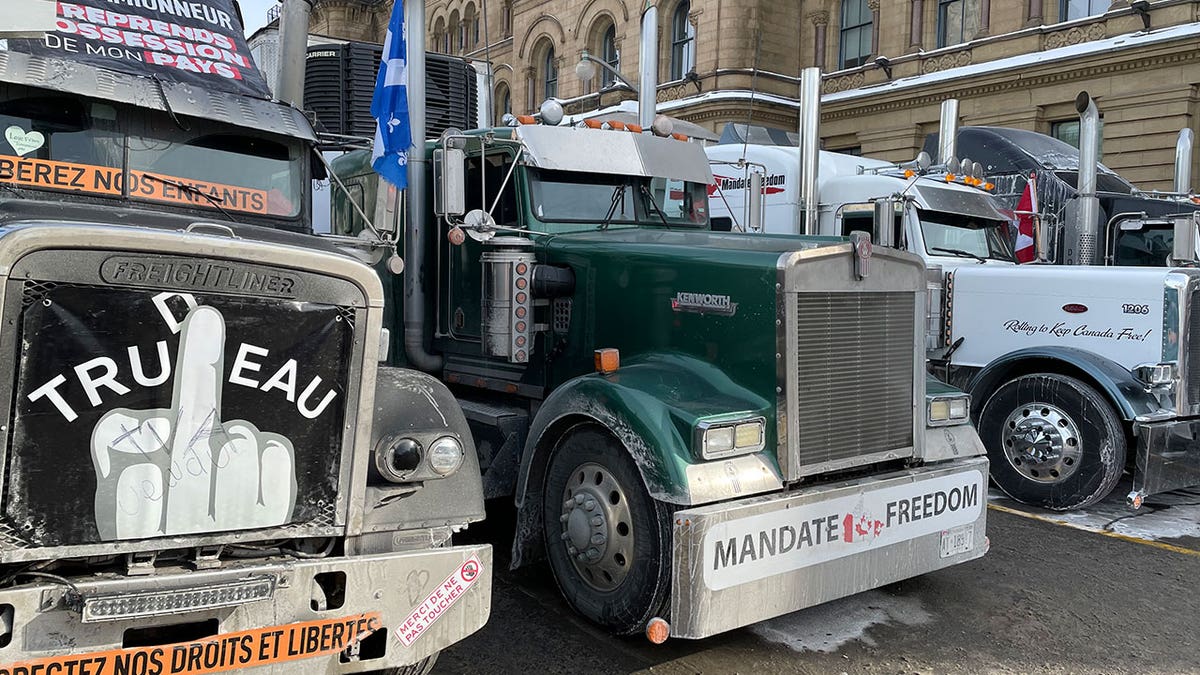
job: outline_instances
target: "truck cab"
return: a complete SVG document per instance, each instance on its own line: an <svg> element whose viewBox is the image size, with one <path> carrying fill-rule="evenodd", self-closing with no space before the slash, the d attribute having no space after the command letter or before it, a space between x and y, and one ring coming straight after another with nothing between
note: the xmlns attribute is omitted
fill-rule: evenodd
<svg viewBox="0 0 1200 675"><path fill-rule="evenodd" d="M948 153L935 165L927 153L902 165L823 151L812 157L812 172L802 173L806 153L794 147L734 142L705 148L718 180L713 184L712 215L747 233L809 233L833 236L861 230L877 245L901 248L922 257L929 267L926 347L930 372L972 394L973 418L990 455L992 478L1002 490L1019 501L1059 511L1092 505L1112 492L1127 470L1134 475L1127 502L1137 509L1149 495L1200 483L1200 444L1192 442L1198 409L1187 399L1200 375L1193 372L1191 324L1183 318L1195 300L1196 270L1182 267L1122 268L1046 264L1016 265L1012 249L1015 213L995 196L997 186L975 162ZM1091 229L1060 247L1074 256L1092 256L1104 240ZM1171 260L1193 258L1184 240L1197 222L1190 215L1171 231L1182 232ZM1140 234L1131 224L1150 225L1147 216L1128 214L1130 220L1118 228L1122 234ZM1174 212L1183 205L1159 199L1152 204ZM801 119L810 120L820 114L815 104L806 107ZM807 206L801 196L808 190L816 198Z"/></svg>
<svg viewBox="0 0 1200 675"><path fill-rule="evenodd" d="M708 188L713 180L701 147L683 137L646 133L615 121L560 127L561 110L551 101L538 117L510 118L506 127L444 134L426 146L432 215L394 226L408 232L403 276L379 268L407 335L394 344L393 358L430 372L449 385L471 422L488 496L512 498L517 505L514 566L545 557L566 600L581 614L612 632L702 638L896 580L974 559L985 552L985 462L961 391L929 385L924 369L925 271L921 259L897 250L871 249L863 238L774 236L752 238L710 230ZM335 161L334 171L369 212L382 213L388 197L363 152ZM919 520L912 510L927 494L930 510ZM335 201L334 215L352 213ZM351 234L365 226L352 219Z"/></svg>
<svg viewBox="0 0 1200 675"><path fill-rule="evenodd" d="M992 126L965 126L958 129L956 142L961 154L982 163L989 181L995 183L997 196L1008 209L1014 209L1031 176L1035 178L1039 210L1047 226L1049 259L1064 264L1099 264L1109 266L1169 266L1182 262L1174 257L1175 220L1190 219L1200 211L1200 199L1184 185L1181 192L1165 193L1143 191L1104 164L1095 165L1095 188L1100 212L1097 223L1079 223L1076 202L1079 195L1080 153L1078 149L1058 139L1034 131ZM1074 240L1093 231L1097 233L1096 260L1081 260L1072 255ZM1183 147L1177 153L1177 171L1190 176L1191 147ZM939 146L939 135L935 133L925 139L924 152L932 152ZM1198 259L1194 249L1184 262L1193 262ZM1184 134L1181 143L1190 142L1191 134ZM1195 233L1196 224L1193 220L1188 226Z"/></svg>
<svg viewBox="0 0 1200 675"><path fill-rule="evenodd" d="M490 609L491 548L453 545L451 536L484 517L475 449L462 411L441 382L419 372L379 364L386 347L383 286L371 268L331 241L311 233L314 132L301 111L270 98L246 53L233 3L215 0L112 12L60 3L55 26L38 39L8 38L0 49L0 346L4 362L3 498L0 502L0 641L5 672L100 669L132 673L194 673L260 667L272 672L349 673L396 668L423 673L441 651L484 625ZM167 48L157 30L225 44L240 77L223 82L232 65L178 75L178 58L120 59L88 40L98 21L107 33Z"/></svg>

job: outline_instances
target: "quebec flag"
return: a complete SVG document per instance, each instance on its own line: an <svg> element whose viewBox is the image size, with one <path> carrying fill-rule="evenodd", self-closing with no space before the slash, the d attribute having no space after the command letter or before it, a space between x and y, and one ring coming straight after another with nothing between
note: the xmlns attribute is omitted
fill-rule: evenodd
<svg viewBox="0 0 1200 675"><path fill-rule="evenodd" d="M412 145L407 96L406 28L403 19L403 0L396 0L389 24L370 114L377 120L377 128L374 141L372 163L374 170L390 183L400 189L407 188L407 171L408 153Z"/></svg>

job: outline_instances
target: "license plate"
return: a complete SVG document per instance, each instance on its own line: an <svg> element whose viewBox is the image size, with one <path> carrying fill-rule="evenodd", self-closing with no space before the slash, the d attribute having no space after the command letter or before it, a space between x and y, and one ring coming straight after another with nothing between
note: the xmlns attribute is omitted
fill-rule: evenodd
<svg viewBox="0 0 1200 675"><path fill-rule="evenodd" d="M970 551L973 547L974 529L974 525L973 524L942 531L941 535L940 556L943 558Z"/></svg>

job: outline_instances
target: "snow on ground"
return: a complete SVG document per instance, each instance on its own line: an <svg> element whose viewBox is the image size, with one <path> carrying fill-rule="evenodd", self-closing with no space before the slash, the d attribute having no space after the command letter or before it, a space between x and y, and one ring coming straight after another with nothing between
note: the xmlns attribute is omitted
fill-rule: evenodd
<svg viewBox="0 0 1200 675"><path fill-rule="evenodd" d="M1011 508L1061 521L1080 528L1099 532L1106 531L1149 541L1168 541L1184 538L1200 538L1200 487L1149 496L1141 509L1135 512L1126 507L1125 500L1129 486L1123 482L1107 499L1090 507L1072 512L1050 512L1015 502L994 488L988 497L991 502Z"/></svg>
<svg viewBox="0 0 1200 675"><path fill-rule="evenodd" d="M875 644L867 633L871 627L883 624L898 624L908 626L916 626L930 623L934 617L922 607L919 599L893 596L878 590L874 590L753 625L749 630L768 642L784 645L798 652L833 653L852 641L861 641L869 645Z"/></svg>

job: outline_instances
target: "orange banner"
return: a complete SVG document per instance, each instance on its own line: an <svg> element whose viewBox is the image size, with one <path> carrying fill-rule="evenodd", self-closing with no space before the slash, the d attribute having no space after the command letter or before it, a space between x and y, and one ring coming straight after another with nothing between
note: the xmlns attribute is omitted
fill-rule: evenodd
<svg viewBox="0 0 1200 675"><path fill-rule="evenodd" d="M151 201L188 205L208 209L216 208L210 200L190 190L170 183L186 185L212 196L224 209L261 214L270 213L268 191L207 182L142 171L132 171L127 174L118 168L0 155L0 182L27 187L73 191L108 196L122 196L128 181L130 197Z"/></svg>
<svg viewBox="0 0 1200 675"><path fill-rule="evenodd" d="M382 628L381 615L377 613L365 613L347 617L289 624L221 635L197 641L166 645L47 657L8 665L0 665L0 675L199 675L272 664L338 653Z"/></svg>

